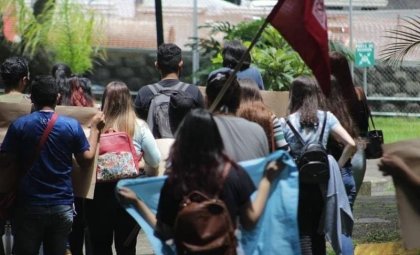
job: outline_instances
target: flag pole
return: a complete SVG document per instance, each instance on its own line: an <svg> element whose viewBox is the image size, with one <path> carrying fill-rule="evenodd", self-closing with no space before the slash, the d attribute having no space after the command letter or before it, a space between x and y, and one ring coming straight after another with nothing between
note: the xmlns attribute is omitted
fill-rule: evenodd
<svg viewBox="0 0 420 255"><path fill-rule="evenodd" d="M263 24L258 31L254 37L246 51L241 57L238 63L235 67L232 73L224 84L221 90L213 102L209 109L210 112L214 112L215 109L224 95L227 90L229 86L242 66L246 56L248 55L260 37L262 33L267 26L269 22L270 18L270 16L265 19L265 20Z"/></svg>

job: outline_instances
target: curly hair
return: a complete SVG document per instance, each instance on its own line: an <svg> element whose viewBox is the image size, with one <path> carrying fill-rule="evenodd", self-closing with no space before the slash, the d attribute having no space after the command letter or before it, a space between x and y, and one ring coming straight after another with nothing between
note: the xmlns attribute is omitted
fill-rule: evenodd
<svg viewBox="0 0 420 255"><path fill-rule="evenodd" d="M271 152L275 150L274 146L273 123L273 114L269 108L261 101L248 101L241 104L237 112L237 116L241 117L258 124L263 128L267 137L268 141L270 145Z"/></svg>

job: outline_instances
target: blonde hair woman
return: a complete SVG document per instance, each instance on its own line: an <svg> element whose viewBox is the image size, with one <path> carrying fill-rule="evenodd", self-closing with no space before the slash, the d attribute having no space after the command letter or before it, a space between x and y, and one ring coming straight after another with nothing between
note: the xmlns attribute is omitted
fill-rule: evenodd
<svg viewBox="0 0 420 255"><path fill-rule="evenodd" d="M136 222L131 217L119 204L115 196L115 191L116 182L105 182L101 183L97 183L95 189L95 196L93 200L89 201L87 208L87 218L91 237L93 254L112 254L112 248L113 238L115 241L115 247L117 254L126 254L135 255L136 239L136 235L132 236L138 229ZM102 109L104 113L106 124L103 130L125 131L132 139L137 153L143 152L143 157L146 163L153 167L157 167L160 161L160 154L154 138L146 123L136 117L130 92L126 84L122 82L114 81L107 85L102 98Z"/></svg>

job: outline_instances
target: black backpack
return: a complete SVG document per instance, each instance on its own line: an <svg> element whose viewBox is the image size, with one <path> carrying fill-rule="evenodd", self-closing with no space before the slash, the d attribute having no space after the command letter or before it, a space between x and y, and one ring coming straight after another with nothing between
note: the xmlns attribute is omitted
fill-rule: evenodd
<svg viewBox="0 0 420 255"><path fill-rule="evenodd" d="M321 132L318 141L314 143L305 142L301 136L290 122L289 120L286 121L289 126L296 137L303 146L303 148L300 154L295 156L295 160L299 170L299 176L300 182L305 183L310 183L314 184L319 183L326 183L329 179L329 167L328 154L325 148L322 143L324 133L327 117L327 112L325 112L323 124Z"/></svg>
<svg viewBox="0 0 420 255"><path fill-rule="evenodd" d="M153 95L149 108L147 120L148 125L152 132L155 138L173 138L173 134L171 130L169 119L169 108L170 98L174 95L180 93L185 92L189 85L182 82L180 82L175 85L170 87L164 87L157 83L152 85L148 85L149 88Z"/></svg>

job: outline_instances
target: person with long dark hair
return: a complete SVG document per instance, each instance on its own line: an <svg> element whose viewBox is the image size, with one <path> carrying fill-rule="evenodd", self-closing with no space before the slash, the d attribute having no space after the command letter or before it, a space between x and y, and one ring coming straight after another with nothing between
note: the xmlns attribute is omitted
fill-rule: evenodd
<svg viewBox="0 0 420 255"><path fill-rule="evenodd" d="M351 126L345 127L348 132L357 140L358 148L351 161L351 168L355 182L356 195L359 190L363 181L366 169L366 157L364 151L364 147L363 137L366 137L368 130L368 113L369 109L365 109L366 101L366 97L361 87L355 86L353 80L350 69L349 63L345 56L338 52L331 52L329 56L330 58L331 73L337 81L332 86L336 87L337 95L340 94L343 100L344 104L352 122Z"/></svg>
<svg viewBox="0 0 420 255"><path fill-rule="evenodd" d="M120 195L135 205L150 225L154 227L157 234L163 241L173 238L173 229L182 197L196 190L212 196L217 194L224 169L229 169L219 196L226 205L234 224L238 218L242 226L248 229L253 227L258 220L264 208L268 196L272 181L278 172L280 166L276 165L266 171L259 185L256 198L251 202L250 196L256 190L253 182L243 168L231 160L224 152L224 144L212 115L204 109L195 109L186 115L178 130L174 143L171 149L169 161L171 162L168 172L168 176L162 188L156 217L147 207L129 188L120 188Z"/></svg>
<svg viewBox="0 0 420 255"><path fill-rule="evenodd" d="M337 118L345 130L349 133L352 138L357 138L357 134L358 130L355 125L346 105L343 96L341 95L340 88L337 83L339 82L332 75L331 80L331 93L329 97L325 99L326 103L327 109L333 113ZM356 187L352 172L351 157L343 166L342 169L342 175L344 183L349 200L350 206L352 207L354 203L356 195ZM344 148L344 146L334 139L330 139L327 147L329 154L333 155L336 160L339 160Z"/></svg>
<svg viewBox="0 0 420 255"><path fill-rule="evenodd" d="M337 81L333 75L331 78L331 92L329 97L325 100L328 111L329 110L335 115L343 127L349 134L352 137L356 139L358 131L349 112L344 99L339 90L340 86L337 85ZM353 174L351 156L341 168L341 173L343 182L349 202L352 209L356 198L356 186ZM333 138L330 138L327 147L328 152L338 161L342 154L345 147ZM345 255L354 254L354 249L351 237L351 232L347 235L343 234L341 238L342 244L342 254Z"/></svg>
<svg viewBox="0 0 420 255"><path fill-rule="evenodd" d="M96 183L94 199L86 202L87 214L87 219L92 245L92 254L97 255L112 254L112 245L114 240L115 249L118 255L134 255L136 252L136 238L139 228L134 220L120 205L115 196L115 189L117 181ZM145 162L152 167L157 167L160 161L160 153L153 136L146 123L140 119L136 117L130 92L126 84L122 82L114 81L108 84L105 89L102 100L102 107L106 123L104 129L106 131L110 130L122 132L126 132L132 139L137 155L142 151ZM128 238L134 233L133 238Z"/></svg>
<svg viewBox="0 0 420 255"><path fill-rule="evenodd" d="M322 111L321 92L317 82L314 77L306 76L301 76L292 81L291 85L289 107L290 114L286 117L306 143L316 143L319 139L322 129L324 129L322 144L326 149L328 138L331 136L344 145L344 149L338 161L340 168L344 165L354 152L355 144L352 138L332 113L328 112ZM298 218L302 255L310 255L314 254L319 255L326 254L325 238L324 234L320 234L319 229L321 216L324 206L324 198L322 190L326 190L326 183L314 184L304 183L300 182L299 191ZM286 140L290 146L292 155L300 155L304 146L294 134L290 126L286 123L286 119L281 119L281 121ZM323 126L324 118L326 118L325 122L325 126Z"/></svg>

